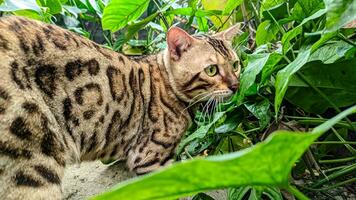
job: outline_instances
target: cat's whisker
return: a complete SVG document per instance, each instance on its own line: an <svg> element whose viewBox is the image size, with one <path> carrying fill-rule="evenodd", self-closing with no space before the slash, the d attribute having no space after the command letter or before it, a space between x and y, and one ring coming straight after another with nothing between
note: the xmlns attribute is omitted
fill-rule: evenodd
<svg viewBox="0 0 356 200"><path fill-rule="evenodd" d="M182 113L186 110L191 107L197 103L198 103L205 98L210 97L208 96L213 94L210 94L212 93L208 94L197 100L193 103L189 104L187 107L182 110Z"/></svg>
<svg viewBox="0 0 356 200"><path fill-rule="evenodd" d="M215 100L215 96L213 97L211 97L211 99L210 103L208 103L205 113L205 114L208 118L208 123L210 123L210 117L211 115L210 110L210 106L214 104Z"/></svg>
<svg viewBox="0 0 356 200"><path fill-rule="evenodd" d="M204 125L205 123L205 121L206 115L209 105L213 99L211 96L205 105L202 110L203 116L204 123L203 121Z"/></svg>

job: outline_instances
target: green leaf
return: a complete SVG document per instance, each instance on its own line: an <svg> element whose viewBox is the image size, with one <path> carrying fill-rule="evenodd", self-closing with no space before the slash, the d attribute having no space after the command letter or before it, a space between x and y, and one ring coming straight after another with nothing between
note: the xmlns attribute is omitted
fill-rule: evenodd
<svg viewBox="0 0 356 200"><path fill-rule="evenodd" d="M271 23L271 21L270 20L266 20L259 25L256 32L256 44L259 46L270 42L275 39L279 29L278 30L278 25L274 24L276 23Z"/></svg>
<svg viewBox="0 0 356 200"><path fill-rule="evenodd" d="M356 112L356 106L348 109L314 129L313 132L308 134L288 131L276 131L264 141L250 148L238 152L217 156L212 156L205 159L196 159L178 163L160 170L156 172L121 183L112 190L93 198L97 200L124 199L128 200L171 199L189 195L207 190L250 185L261 186L270 186L287 187L291 170L294 164L311 144L316 139L340 120L349 114Z"/></svg>
<svg viewBox="0 0 356 200"><path fill-rule="evenodd" d="M285 67L284 69L280 70L277 74L275 85L276 91L275 98L275 102L274 107L275 105L275 112L277 116L277 114L279 109L285 93L288 87L289 81L292 75L298 71L302 66L306 64L309 58L310 54L310 49L306 50L301 50L296 59Z"/></svg>
<svg viewBox="0 0 356 200"><path fill-rule="evenodd" d="M6 11L8 12L12 11L25 10L31 10L40 13L42 12L36 1L37 0L4 0L4 1L0 6L0 11Z"/></svg>
<svg viewBox="0 0 356 200"><path fill-rule="evenodd" d="M273 20L273 18L277 20L285 18L288 16L288 7L286 2L284 2L270 8L263 11L262 14L264 18L269 20Z"/></svg>
<svg viewBox="0 0 356 200"><path fill-rule="evenodd" d="M276 6L285 2L287 1L285 0L263 0L261 4L260 10L260 14L261 16L264 11Z"/></svg>
<svg viewBox="0 0 356 200"><path fill-rule="evenodd" d="M241 84L239 92L239 94L242 98L248 90L254 83L257 75L260 73L267 62L269 58L270 54L266 53L264 54L252 54L247 56L248 64L241 76Z"/></svg>
<svg viewBox="0 0 356 200"><path fill-rule="evenodd" d="M62 10L62 6L60 1L58 0L40 0L41 4L41 6L46 7L50 8L49 9L49 13L54 14L60 13Z"/></svg>
<svg viewBox="0 0 356 200"><path fill-rule="evenodd" d="M328 64L333 63L343 57L344 57L347 52L353 48L353 46L343 41L337 41L339 42L332 43L325 45L320 48L317 49L310 57L309 62L319 60L323 62L324 64Z"/></svg>
<svg viewBox="0 0 356 200"><path fill-rule="evenodd" d="M105 7L102 21L102 25L104 30L110 30L114 32L124 27L131 22L132 22L140 17L147 8L149 4L150 0L134 0L136 1L128 0L113 0Z"/></svg>
<svg viewBox="0 0 356 200"><path fill-rule="evenodd" d="M283 49L283 54L287 53L291 45L290 41L303 32L303 25L311 20L315 19L320 17L326 13L326 9L323 9L316 12L312 15L306 18L296 27L284 34L281 41L282 41Z"/></svg>
<svg viewBox="0 0 356 200"><path fill-rule="evenodd" d="M342 27L348 23L349 22L356 19L356 0L324 0L324 1L327 11L326 25L325 26L327 31L334 31Z"/></svg>
<svg viewBox="0 0 356 200"><path fill-rule="evenodd" d="M269 103L268 99L264 99L263 101L257 103L251 104L245 104L245 106L258 120L259 118L259 122L261 129L265 127L269 122L271 118L269 111L270 101Z"/></svg>
<svg viewBox="0 0 356 200"><path fill-rule="evenodd" d="M242 5L240 4L244 1L242 0L228 0L228 2L227 2L223 11L223 15L227 15L231 13L237 6Z"/></svg>
<svg viewBox="0 0 356 200"><path fill-rule="evenodd" d="M228 200L242 200L245 195L251 190L251 187L249 186L245 187L242 187L230 189L228 192Z"/></svg>
<svg viewBox="0 0 356 200"><path fill-rule="evenodd" d="M325 7L323 1L324 0L298 0L293 9L291 15L291 17L299 22L303 21L305 18L310 16L316 12L323 9Z"/></svg>
<svg viewBox="0 0 356 200"><path fill-rule="evenodd" d="M178 152L182 151L182 150L187 144L195 139L199 138L200 139L204 137L210 129L219 119L225 115L225 112L216 112L218 113L214 113L213 119L209 124L201 126L194 132L187 137L183 139L179 145L177 152L178 150Z"/></svg>
<svg viewBox="0 0 356 200"><path fill-rule="evenodd" d="M353 105L356 101L356 67L356 59L330 64L324 64L320 62L311 62L305 65L300 71L307 80L315 87L325 94L336 106L341 107ZM326 111L326 109L332 107L327 100L323 99L316 91L305 83L299 77L294 75L290 81L286 95L288 101L308 112L320 114Z"/></svg>

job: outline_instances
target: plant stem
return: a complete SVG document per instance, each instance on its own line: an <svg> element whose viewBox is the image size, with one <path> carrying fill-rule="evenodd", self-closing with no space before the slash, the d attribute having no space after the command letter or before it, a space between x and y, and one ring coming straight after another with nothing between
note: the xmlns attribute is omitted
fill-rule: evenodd
<svg viewBox="0 0 356 200"><path fill-rule="evenodd" d="M344 168L331 174L326 178L322 179L312 186L313 188L318 187L325 183L330 181L331 180L335 179L341 176L349 173L354 171L356 168L356 164L352 164L352 165L347 166Z"/></svg>
<svg viewBox="0 0 356 200"><path fill-rule="evenodd" d="M297 199L302 200L308 200L310 199L306 196L295 187L291 185L288 185L286 188L289 192L293 194Z"/></svg>
<svg viewBox="0 0 356 200"><path fill-rule="evenodd" d="M344 185L356 182L356 178L353 178L349 179L345 181L334 184L331 186L323 188L318 189L308 188L304 187L305 189L315 191L323 191L328 190L339 187L343 185Z"/></svg>
<svg viewBox="0 0 356 200"><path fill-rule="evenodd" d="M346 142L346 140L338 133L336 129L332 128L331 129L338 139L343 142ZM356 150L350 145L348 144L343 145L349 150L352 155L355 155L356 154Z"/></svg>
<svg viewBox="0 0 356 200"><path fill-rule="evenodd" d="M323 164L328 163L335 163L346 162L351 161L356 159L356 156L353 156L344 158L339 159L327 160L319 160L319 163L325 163Z"/></svg>
<svg viewBox="0 0 356 200"><path fill-rule="evenodd" d="M313 143L314 144L345 144L356 145L356 142L350 141L318 141Z"/></svg>

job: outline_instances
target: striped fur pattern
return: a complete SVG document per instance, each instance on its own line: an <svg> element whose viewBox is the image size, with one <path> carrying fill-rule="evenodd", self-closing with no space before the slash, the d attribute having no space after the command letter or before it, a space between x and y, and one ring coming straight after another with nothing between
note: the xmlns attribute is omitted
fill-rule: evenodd
<svg viewBox="0 0 356 200"><path fill-rule="evenodd" d="M138 174L146 173L170 163L177 145L191 121L187 106L198 95L204 92L225 91L222 95L232 94L228 88L231 83L238 80L231 68L231 62L238 57L220 40L196 39L178 61L171 61L168 50L158 54L136 59L129 58L123 55L104 48L71 32L55 26L19 17L7 17L0 19L0 104L0 198L5 199L61 199L61 181L66 165L84 160L107 159L126 160L128 168ZM208 77L202 73L204 66L213 61L221 66L220 75L216 77ZM201 53L201 57L191 58Z"/></svg>

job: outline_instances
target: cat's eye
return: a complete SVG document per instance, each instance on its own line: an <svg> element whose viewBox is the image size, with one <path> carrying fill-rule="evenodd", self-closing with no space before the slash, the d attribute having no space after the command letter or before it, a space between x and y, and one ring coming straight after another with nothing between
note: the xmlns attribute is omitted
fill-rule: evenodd
<svg viewBox="0 0 356 200"><path fill-rule="evenodd" d="M239 61L235 61L232 66L235 73L236 72L239 70L240 65Z"/></svg>
<svg viewBox="0 0 356 200"><path fill-rule="evenodd" d="M218 70L218 66L216 65L211 65L209 66L204 69L207 75L213 77L211 76L215 76L217 74Z"/></svg>

